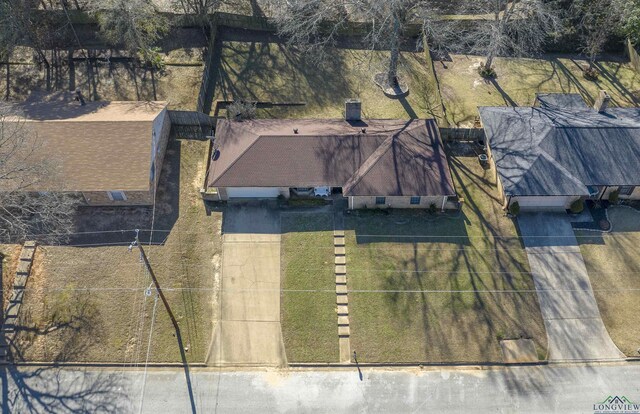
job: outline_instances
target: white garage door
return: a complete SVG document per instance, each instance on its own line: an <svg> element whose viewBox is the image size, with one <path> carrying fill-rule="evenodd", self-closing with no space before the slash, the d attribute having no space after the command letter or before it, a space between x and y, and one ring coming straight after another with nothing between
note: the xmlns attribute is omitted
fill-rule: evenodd
<svg viewBox="0 0 640 414"><path fill-rule="evenodd" d="M231 188L227 188L227 194L229 198L276 198L280 193L279 188L275 187L237 187Z"/></svg>
<svg viewBox="0 0 640 414"><path fill-rule="evenodd" d="M513 197L510 202L518 201L520 205L521 209L530 210L564 210L569 206L573 198L568 196L530 196L528 197Z"/></svg>

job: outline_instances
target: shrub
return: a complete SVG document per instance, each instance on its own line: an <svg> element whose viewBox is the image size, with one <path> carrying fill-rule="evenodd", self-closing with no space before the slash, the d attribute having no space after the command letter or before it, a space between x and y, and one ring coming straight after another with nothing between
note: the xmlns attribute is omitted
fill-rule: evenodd
<svg viewBox="0 0 640 414"><path fill-rule="evenodd" d="M583 75L585 79L592 81L597 81L599 77L598 71L594 68L588 68L584 70Z"/></svg>
<svg viewBox="0 0 640 414"><path fill-rule="evenodd" d="M233 120L239 121L252 119L256 117L256 103L241 101L235 101L227 107L227 118Z"/></svg>
<svg viewBox="0 0 640 414"><path fill-rule="evenodd" d="M431 203L429 206L428 210L429 214L436 214L437 210L437 207L435 203Z"/></svg>
<svg viewBox="0 0 640 414"><path fill-rule="evenodd" d="M513 216L517 216L520 212L520 206L518 201L514 201L516 202L511 203L509 207L509 213L513 215Z"/></svg>
<svg viewBox="0 0 640 414"><path fill-rule="evenodd" d="M618 202L619 198L619 191L620 190L616 189L609 194L608 199L611 204L615 204Z"/></svg>
<svg viewBox="0 0 640 414"><path fill-rule="evenodd" d="M491 79L496 77L497 75L493 67L486 67L484 63L481 63L478 69L478 72L481 77Z"/></svg>
<svg viewBox="0 0 640 414"><path fill-rule="evenodd" d="M576 214L577 214L581 213L584 209L584 200L580 198L576 200L570 205L570 209L571 213Z"/></svg>

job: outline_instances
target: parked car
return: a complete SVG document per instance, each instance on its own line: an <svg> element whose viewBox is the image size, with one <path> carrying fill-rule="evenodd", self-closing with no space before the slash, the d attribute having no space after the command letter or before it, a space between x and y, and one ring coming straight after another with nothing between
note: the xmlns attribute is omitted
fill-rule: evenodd
<svg viewBox="0 0 640 414"><path fill-rule="evenodd" d="M328 197L331 193L331 187L323 186L321 187L315 187L314 190L314 195L318 197Z"/></svg>

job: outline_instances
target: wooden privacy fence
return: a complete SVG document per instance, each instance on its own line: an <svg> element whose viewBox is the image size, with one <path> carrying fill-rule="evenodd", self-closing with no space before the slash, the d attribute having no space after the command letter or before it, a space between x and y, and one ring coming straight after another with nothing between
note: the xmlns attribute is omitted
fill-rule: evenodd
<svg viewBox="0 0 640 414"><path fill-rule="evenodd" d="M441 138L442 136L443 141L476 141L485 139L485 134L483 128L440 128Z"/></svg>
<svg viewBox="0 0 640 414"><path fill-rule="evenodd" d="M640 56L638 52L633 44L630 39L627 39L627 52L629 56L632 67L634 68L637 73L640 73Z"/></svg>

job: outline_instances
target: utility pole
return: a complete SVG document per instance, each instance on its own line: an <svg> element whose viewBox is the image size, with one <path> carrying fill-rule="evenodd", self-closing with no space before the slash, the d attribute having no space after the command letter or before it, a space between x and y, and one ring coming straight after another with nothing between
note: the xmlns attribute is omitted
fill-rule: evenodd
<svg viewBox="0 0 640 414"><path fill-rule="evenodd" d="M139 248L141 257L144 263L146 268L150 275L157 291L166 309L168 314L179 337L179 327L177 322L173 314L156 277L146 255L146 254L139 240L139 232L137 229L134 244Z"/></svg>
<svg viewBox="0 0 640 414"><path fill-rule="evenodd" d="M184 368L188 392L189 394L192 414L197 413L196 409L192 386L189 371L189 367L180 331L178 324L173 314L150 264L141 243L139 239L139 230L135 229L135 240L129 247L130 252L136 244L139 249L140 254L145 266L151 277L157 291L158 295L161 299L173 324L175 331L180 353Z"/></svg>

